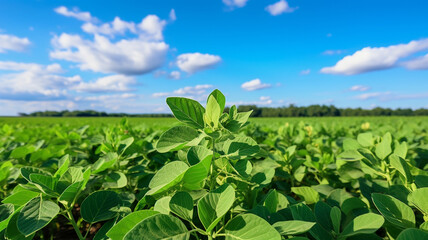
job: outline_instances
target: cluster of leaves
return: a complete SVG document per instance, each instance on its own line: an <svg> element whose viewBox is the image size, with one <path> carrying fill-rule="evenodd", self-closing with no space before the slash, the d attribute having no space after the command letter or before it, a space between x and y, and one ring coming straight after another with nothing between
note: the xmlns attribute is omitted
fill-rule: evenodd
<svg viewBox="0 0 428 240"><path fill-rule="evenodd" d="M66 131L64 126L57 126L24 134L20 128L3 125L0 141L0 182L1 186L0 225L0 237L7 239L45 239L54 237L64 239L59 233L73 231L73 239L226 239L230 240L303 239L396 239L403 240L424 239L428 238L428 205L425 199L428 195L427 148L428 137L424 127L402 125L371 130L369 122L354 126L344 125L327 127L323 124L275 124L247 125L251 111L239 113L234 105L225 113L226 99L220 91L215 90L208 97L205 109L199 102L184 98L168 98L167 103L179 123L162 133L161 128L131 127L125 118L118 126L94 128L87 126Z"/></svg>

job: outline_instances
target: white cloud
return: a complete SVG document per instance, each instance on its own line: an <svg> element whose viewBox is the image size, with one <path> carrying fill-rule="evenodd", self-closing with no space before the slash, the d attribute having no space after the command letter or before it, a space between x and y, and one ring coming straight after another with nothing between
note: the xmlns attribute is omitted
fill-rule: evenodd
<svg viewBox="0 0 428 240"><path fill-rule="evenodd" d="M182 74L178 71L173 71L169 74L169 78L177 80L180 79L181 75Z"/></svg>
<svg viewBox="0 0 428 240"><path fill-rule="evenodd" d="M0 53L3 53L7 51L16 51L20 52L25 50L31 43L28 38L20 38L13 35L4 34L0 34Z"/></svg>
<svg viewBox="0 0 428 240"><path fill-rule="evenodd" d="M294 11L298 8L291 8L288 3L288 2L284 0L281 0L273 4L267 6L265 9L267 11L272 15L275 16L279 15L283 13L289 13Z"/></svg>
<svg viewBox="0 0 428 240"><path fill-rule="evenodd" d="M419 57L408 61L403 63L403 64L407 69L414 70L424 70L428 69L428 54L424 55L426 56Z"/></svg>
<svg viewBox="0 0 428 240"><path fill-rule="evenodd" d="M182 54L177 57L177 65L181 70L191 74L200 71L207 69L212 68L218 64L221 60L220 56L208 54L203 54L196 52L198 53L190 53Z"/></svg>
<svg viewBox="0 0 428 240"><path fill-rule="evenodd" d="M303 70L299 73L302 75L306 75L310 74L311 70L309 69L305 69L307 70Z"/></svg>
<svg viewBox="0 0 428 240"><path fill-rule="evenodd" d="M203 85L189 86L181 88L178 89L171 92L162 92L154 93L153 92L152 97L157 98L169 96L180 96L194 99L199 101L207 97L209 95L208 94L207 90L212 89L213 89L214 85L205 84Z"/></svg>
<svg viewBox="0 0 428 240"><path fill-rule="evenodd" d="M366 93L355 96L356 99L362 100L366 100L376 98L381 98L391 94L391 92L374 92L370 93Z"/></svg>
<svg viewBox="0 0 428 240"><path fill-rule="evenodd" d="M397 66L397 62L401 59L409 56L415 53L428 49L428 39L424 39L422 40L414 41L404 44L393 45L386 47L367 47L360 50L351 55L349 55L337 62L335 66L322 68L320 72L328 74L336 74L351 75L373 71L392 68Z"/></svg>
<svg viewBox="0 0 428 240"><path fill-rule="evenodd" d="M90 13L88 12L81 12L76 8L72 10L70 10L66 7L65 6L62 6L55 8L54 11L59 14L67 17L71 17L82 21L88 22L92 21L96 21L96 18L92 17Z"/></svg>
<svg viewBox="0 0 428 240"><path fill-rule="evenodd" d="M175 10L173 9L172 8L169 14L169 17L170 21L175 21L177 19Z"/></svg>
<svg viewBox="0 0 428 240"><path fill-rule="evenodd" d="M133 77L121 75L113 75L100 78L95 81L91 82L82 82L77 85L73 87L73 90L84 92L123 92L130 91L134 90L130 88L130 85L134 85L136 82L135 78Z"/></svg>
<svg viewBox="0 0 428 240"><path fill-rule="evenodd" d="M337 55L342 54L346 52L345 50L327 50L322 53L324 55Z"/></svg>
<svg viewBox="0 0 428 240"><path fill-rule="evenodd" d="M163 40L163 30L167 23L165 20L161 20L158 16L154 15L148 15L138 24L133 22L123 21L120 17L116 17L112 22L99 25L89 22L82 25L82 31L92 34L97 34L106 35L112 37L116 35L123 35L127 32L133 33L138 35L140 39L151 41Z"/></svg>
<svg viewBox="0 0 428 240"><path fill-rule="evenodd" d="M354 86L353 86L348 90L353 91L366 91L370 90L370 87L361 85L356 85Z"/></svg>
<svg viewBox="0 0 428 240"><path fill-rule="evenodd" d="M404 94L394 93L387 91L389 92L378 92L366 93L355 96L354 98L359 100L363 100L374 99L381 101L394 101L401 100L420 99L424 99L428 98L428 92L422 93Z"/></svg>
<svg viewBox="0 0 428 240"><path fill-rule="evenodd" d="M32 63L0 62L0 70L5 70L10 73L0 75L0 99L25 100L43 100L60 99L65 97L67 93L67 89L80 82L81 80L80 76L67 77L60 75L63 71L59 64L43 65Z"/></svg>
<svg viewBox="0 0 428 240"><path fill-rule="evenodd" d="M163 42L150 42L140 39L123 39L116 42L112 42L104 36L95 35L93 41L83 39L78 35L72 35L64 33L59 36L54 37L52 41L54 48L50 53L51 58L65 60L77 63L81 70L91 70L95 72L110 73L115 73L129 75L143 74L154 70L159 67L164 63L168 49L168 45Z"/></svg>
<svg viewBox="0 0 428 240"><path fill-rule="evenodd" d="M241 88L247 91L253 91L263 89L272 87L271 86L271 84L262 83L260 79L256 79L243 83L241 86Z"/></svg>
<svg viewBox="0 0 428 240"><path fill-rule="evenodd" d="M136 28L135 23L121 20L119 17L115 17L113 21L110 23L105 23L100 25L96 25L90 22L88 22L82 25L82 30L85 32L93 34L101 34L106 35L113 36L117 34L121 34L122 35L129 31L133 33L136 33Z"/></svg>
<svg viewBox="0 0 428 240"><path fill-rule="evenodd" d="M236 7L241 8L239 7L244 7L246 4L248 0L223 0L223 3L229 7L233 8Z"/></svg>

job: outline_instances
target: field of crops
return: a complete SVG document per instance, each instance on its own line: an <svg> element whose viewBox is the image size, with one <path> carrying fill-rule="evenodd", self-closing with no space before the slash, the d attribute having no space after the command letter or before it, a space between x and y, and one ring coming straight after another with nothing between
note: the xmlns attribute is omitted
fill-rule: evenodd
<svg viewBox="0 0 428 240"><path fill-rule="evenodd" d="M205 109L196 101L180 98L168 98L167 102L177 119L161 118L0 118L0 239L184 239L272 240L287 239L301 240L306 239L328 240L333 239L386 239L415 240L428 239L428 117L316 118L249 119L250 112L239 114L233 106L228 113L223 113L225 98L218 90L209 95Z"/></svg>

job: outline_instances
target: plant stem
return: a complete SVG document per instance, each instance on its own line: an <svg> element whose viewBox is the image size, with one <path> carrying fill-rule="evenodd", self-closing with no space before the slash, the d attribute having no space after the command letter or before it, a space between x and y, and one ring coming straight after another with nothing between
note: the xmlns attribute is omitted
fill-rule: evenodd
<svg viewBox="0 0 428 240"><path fill-rule="evenodd" d="M70 211L67 211L68 218L67 216L65 217L69 219L69 220L71 223L79 239L80 240L85 240L85 239L82 235L79 228L76 223Z"/></svg>
<svg viewBox="0 0 428 240"><path fill-rule="evenodd" d="M210 191L213 190L213 189L215 185L214 169L215 155L215 140L216 139L212 138L212 147L213 155L210 168Z"/></svg>

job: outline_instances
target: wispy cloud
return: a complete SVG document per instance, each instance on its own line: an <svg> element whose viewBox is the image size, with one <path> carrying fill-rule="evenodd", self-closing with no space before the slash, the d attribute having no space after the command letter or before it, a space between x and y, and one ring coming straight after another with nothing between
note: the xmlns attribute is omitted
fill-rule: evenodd
<svg viewBox="0 0 428 240"><path fill-rule="evenodd" d="M212 89L215 87L213 85L207 84L202 84L204 85L189 86L181 88L178 89L171 92L160 92L154 93L153 92L152 97L157 98L171 96L178 96L190 98L200 101L204 99L208 96L208 90Z"/></svg>
<svg viewBox="0 0 428 240"><path fill-rule="evenodd" d="M96 21L96 18L92 17L90 13L88 12L81 12L79 9L75 8L71 10L64 6L62 6L55 8L54 11L59 14L67 17L71 17L79 20L82 21L88 22L92 21Z"/></svg>
<svg viewBox="0 0 428 240"><path fill-rule="evenodd" d="M423 99L428 98L428 92L424 93L406 94L393 93L393 92L388 91L386 92L378 92L366 93L355 96L354 98L360 100L376 99L382 101L407 100L410 99Z"/></svg>
<svg viewBox="0 0 428 240"><path fill-rule="evenodd" d="M302 75L306 75L310 74L311 70L309 69L305 69L307 70L303 70L299 73Z"/></svg>
<svg viewBox="0 0 428 240"><path fill-rule="evenodd" d="M289 13L293 12L298 8L296 7L290 7L287 1L283 0L281 0L273 4L267 6L265 9L267 11L273 16L276 16L285 13Z"/></svg>
<svg viewBox="0 0 428 240"><path fill-rule="evenodd" d="M346 50L327 50L322 53L324 55L337 55L342 54L346 52Z"/></svg>
<svg viewBox="0 0 428 240"><path fill-rule="evenodd" d="M353 91L361 91L361 92L370 90L370 87L361 85L355 85L353 86L348 90Z"/></svg>
<svg viewBox="0 0 428 240"><path fill-rule="evenodd" d="M231 8L240 8L245 6L248 0L222 0L225 5Z"/></svg>
<svg viewBox="0 0 428 240"><path fill-rule="evenodd" d="M253 91L263 89L272 87L271 86L271 84L264 83L263 84L259 78L243 83L241 86L241 88L247 91Z"/></svg>

